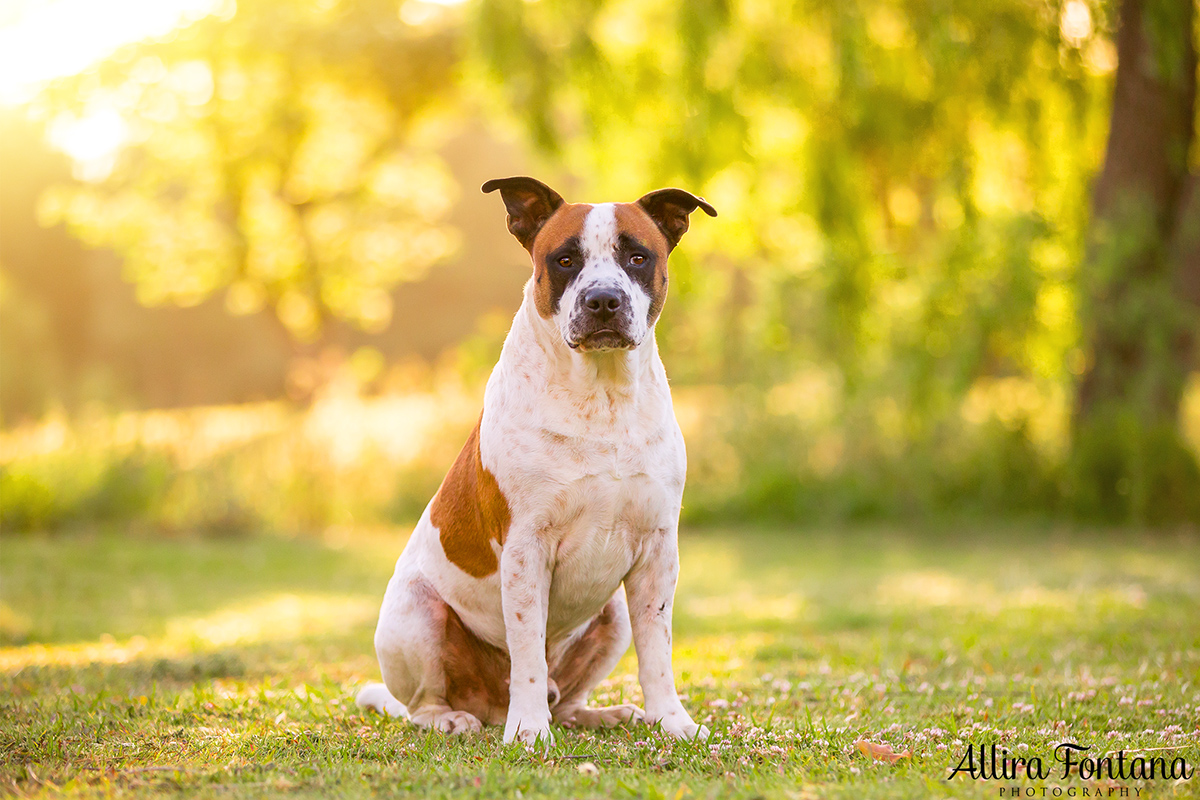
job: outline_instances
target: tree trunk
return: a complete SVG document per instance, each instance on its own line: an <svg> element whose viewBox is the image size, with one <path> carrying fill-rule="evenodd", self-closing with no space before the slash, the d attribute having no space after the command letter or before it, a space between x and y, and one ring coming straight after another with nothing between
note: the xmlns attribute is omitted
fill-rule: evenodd
<svg viewBox="0 0 1200 800"><path fill-rule="evenodd" d="M1196 341L1197 306L1184 295L1193 288L1196 256L1200 249L1200 230L1195 230L1200 202L1189 202L1188 153L1193 141L1196 82L1196 52L1193 40L1194 0L1121 0L1117 43L1118 63L1105 164L1095 186L1087 255L1081 278L1088 365L1078 387L1072 459L1072 496L1080 510L1135 521L1178 519L1200 514L1200 470L1180 437L1179 408Z"/></svg>
<svg viewBox="0 0 1200 800"><path fill-rule="evenodd" d="M1170 256L1176 266L1176 281L1178 296L1200 315L1200 176L1192 175L1182 191L1179 202L1179 213L1175 227ZM1193 331L1192 348L1193 368L1200 371L1200 348L1196 338L1200 331Z"/></svg>

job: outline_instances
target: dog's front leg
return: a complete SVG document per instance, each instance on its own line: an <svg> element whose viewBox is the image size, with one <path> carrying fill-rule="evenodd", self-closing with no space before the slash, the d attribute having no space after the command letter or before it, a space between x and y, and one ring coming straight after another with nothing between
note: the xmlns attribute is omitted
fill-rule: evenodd
<svg viewBox="0 0 1200 800"><path fill-rule="evenodd" d="M548 669L546 655L547 612L551 572L549 552L536 533L511 535L505 543L500 561L502 608L511 663L509 705L504 735L504 743L518 741L531 745L540 740L548 747L554 742L550 727L551 716L548 699Z"/></svg>
<svg viewBox="0 0 1200 800"><path fill-rule="evenodd" d="M641 556L625 580L638 666L639 681L643 691L645 707L645 722L650 725L661 722L662 729L678 738L708 738L708 728L695 723L683 706L677 694L672 665L672 609L678 573L678 546L676 528L654 531L644 543Z"/></svg>

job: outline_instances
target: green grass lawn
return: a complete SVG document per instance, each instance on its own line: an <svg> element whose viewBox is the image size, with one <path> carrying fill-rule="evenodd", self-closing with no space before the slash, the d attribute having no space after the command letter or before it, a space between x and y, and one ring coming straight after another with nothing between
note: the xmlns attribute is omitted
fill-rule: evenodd
<svg viewBox="0 0 1200 800"><path fill-rule="evenodd" d="M425 733L404 722L360 714L352 699L358 685L378 678L371 645L375 611L405 533L344 532L325 541L272 538L163 540L99 533L3 538L0 550L0 793L80 796L103 795L517 797L1009 797L1013 786L1052 796L1174 796L1200 796L1200 775L1187 782L1062 779L1051 749L1062 740L1092 746L1092 752L1179 758L1200 767L1200 537L1189 535L976 525L928 530L871 528L814 530L721 529L683 533L674 661L687 708L714 731L707 743L677 743L644 726L589 734L556 728L557 743L548 753L503 746L499 728L460 739ZM1024 757L1041 756L1055 771L1048 780L945 780L968 747L994 743ZM631 652L599 691L601 701L640 700ZM894 764L867 759L854 744L862 739L912 753Z"/></svg>

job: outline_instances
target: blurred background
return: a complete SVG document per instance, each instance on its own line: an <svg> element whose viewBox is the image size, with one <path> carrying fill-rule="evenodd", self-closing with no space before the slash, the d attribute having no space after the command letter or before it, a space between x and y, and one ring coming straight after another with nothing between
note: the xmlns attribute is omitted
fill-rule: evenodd
<svg viewBox="0 0 1200 800"><path fill-rule="evenodd" d="M1200 523L1200 146L1196 143L1196 13L1193 0L798 0L109 0L8 0L0 9L0 526L6 534L101 524L157 532L350 534L354 527L410 522L422 511L477 417L484 385L530 270L526 254L506 232L502 203L477 189L486 178L531 173L576 201L628 200L671 184L707 197L721 216L698 219L672 258L672 292L657 333L690 452L685 522L1035 517L1150 526Z"/></svg>

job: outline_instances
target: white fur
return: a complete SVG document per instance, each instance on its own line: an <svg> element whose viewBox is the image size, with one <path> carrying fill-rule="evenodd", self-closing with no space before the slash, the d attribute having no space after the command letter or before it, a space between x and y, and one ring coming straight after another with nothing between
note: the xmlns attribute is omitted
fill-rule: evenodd
<svg viewBox="0 0 1200 800"><path fill-rule="evenodd" d="M447 560L427 508L400 557L385 597L376 634L376 649L393 706L374 689L363 690L359 703L390 710L403 703L414 721L448 730L463 730L461 714L437 703L437 681L427 662L437 662L436 633L420 618L422 586L436 592L478 637L509 652L512 666L505 741L551 742L547 686L547 657L570 644L623 585L627 595L647 718L680 738L707 734L682 707L675 690L670 647L671 606L678 569L676 537L686 466L685 445L674 415L667 379L646 314L650 298L618 267L612 255L617 233L612 205L598 205L589 213L584 230L585 264L553 321L537 314L531 281L485 391L479 444L484 467L495 476L512 514L496 573L476 579ZM634 349L581 353L566 346L570 311L580 290L597 282L612 282L636 299L635 317L643 324Z"/></svg>
<svg viewBox="0 0 1200 800"><path fill-rule="evenodd" d="M392 717L406 716L406 708L392 696L385 685L381 683L370 683L359 692L356 698L356 703L359 708L374 710Z"/></svg>

